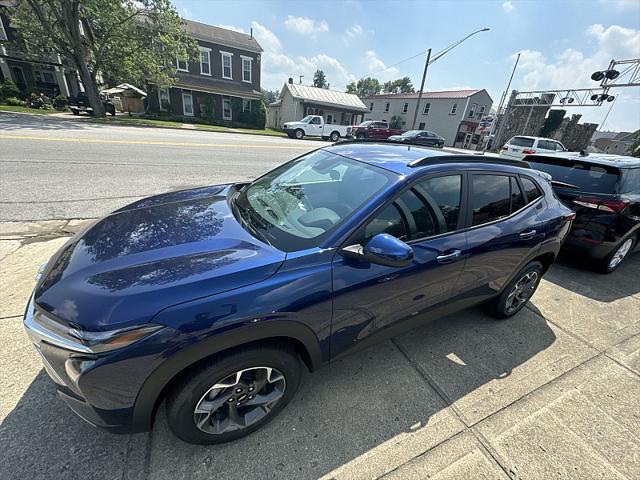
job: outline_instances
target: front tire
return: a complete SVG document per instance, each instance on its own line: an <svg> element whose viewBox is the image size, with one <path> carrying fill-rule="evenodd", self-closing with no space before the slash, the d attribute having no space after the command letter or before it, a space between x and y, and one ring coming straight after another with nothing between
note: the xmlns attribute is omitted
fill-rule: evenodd
<svg viewBox="0 0 640 480"><path fill-rule="evenodd" d="M192 370L172 388L167 398L166 406L168 423L174 434L185 442L196 444L214 444L235 440L251 433L270 421L286 406L296 393L301 377L301 362L292 348L260 345L215 355Z"/></svg>
<svg viewBox="0 0 640 480"><path fill-rule="evenodd" d="M366 137L364 133L359 133L358 135L357 133L356 139L358 140L362 140L366 138Z"/></svg>
<svg viewBox="0 0 640 480"><path fill-rule="evenodd" d="M301 129L297 129L295 132L295 138L299 140L303 139L305 135L303 130Z"/></svg>
<svg viewBox="0 0 640 480"><path fill-rule="evenodd" d="M599 262L597 269L600 273L609 274L616 270L631 253L635 247L637 240L636 236L633 234L626 237L614 248L612 252Z"/></svg>
<svg viewBox="0 0 640 480"><path fill-rule="evenodd" d="M537 261L533 261L528 264L512 279L499 296L487 304L488 313L496 319L506 319L516 314L523 308L533 295L537 289L541 279L543 271L543 267L541 263Z"/></svg>

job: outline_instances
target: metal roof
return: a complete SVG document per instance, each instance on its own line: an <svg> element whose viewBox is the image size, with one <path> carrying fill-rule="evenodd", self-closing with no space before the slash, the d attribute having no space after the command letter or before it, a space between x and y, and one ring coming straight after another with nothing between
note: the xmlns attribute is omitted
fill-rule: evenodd
<svg viewBox="0 0 640 480"><path fill-rule="evenodd" d="M484 90L482 89L469 89L467 90L458 90L436 91L431 91L423 92L422 99L435 99L440 98L445 99L466 98ZM413 93L385 94L379 94L363 97L363 100L390 99L417 99L419 95L418 91Z"/></svg>
<svg viewBox="0 0 640 480"><path fill-rule="evenodd" d="M185 19L187 32L195 39L251 51L257 53L264 51L255 38L247 34L201 23Z"/></svg>
<svg viewBox="0 0 640 480"><path fill-rule="evenodd" d="M285 83L284 88L288 89L292 96L297 99L305 100L324 105L344 108L357 111L365 112L369 110L357 95L338 91L297 84L293 84Z"/></svg>

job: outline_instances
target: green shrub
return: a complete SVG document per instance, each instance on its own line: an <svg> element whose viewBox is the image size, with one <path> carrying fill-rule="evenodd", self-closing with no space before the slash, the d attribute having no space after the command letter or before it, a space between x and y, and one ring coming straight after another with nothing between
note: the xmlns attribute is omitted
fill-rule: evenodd
<svg viewBox="0 0 640 480"><path fill-rule="evenodd" d="M215 114L214 99L212 95L207 95L204 100L204 102L201 106L201 118L206 121L211 122L215 121Z"/></svg>
<svg viewBox="0 0 640 480"><path fill-rule="evenodd" d="M52 110L53 106L50 98L45 95L41 93L41 94L32 93L27 101L27 107L37 109Z"/></svg>
<svg viewBox="0 0 640 480"><path fill-rule="evenodd" d="M54 108L59 111L63 111L67 109L68 103L68 99L65 95L61 94L59 94L54 98L53 103Z"/></svg>
<svg viewBox="0 0 640 480"><path fill-rule="evenodd" d="M0 98L7 99L12 98L16 98L21 94L14 82L9 79L5 79L0 86Z"/></svg>
<svg viewBox="0 0 640 480"><path fill-rule="evenodd" d="M4 103L5 103L10 106L25 106L25 102L14 96L13 97L9 97L4 99Z"/></svg>
<svg viewBox="0 0 640 480"><path fill-rule="evenodd" d="M266 125L266 118L267 116L265 104L262 100L253 100L251 106L252 112L254 117L252 123L256 128L261 129L265 129Z"/></svg>

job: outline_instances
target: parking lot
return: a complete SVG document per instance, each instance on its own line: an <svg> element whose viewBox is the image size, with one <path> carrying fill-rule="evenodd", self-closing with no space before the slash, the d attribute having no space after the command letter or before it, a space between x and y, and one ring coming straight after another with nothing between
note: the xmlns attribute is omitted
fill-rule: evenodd
<svg viewBox="0 0 640 480"><path fill-rule="evenodd" d="M0 438L0 478L166 479L231 478L251 479L492 478L638 478L640 458L640 253L629 259L616 273L606 276L593 273L576 258L563 258L550 269L528 308L510 320L494 321L477 308L430 322L426 317L420 328L343 359L306 377L296 397L284 412L265 428L235 443L206 447L184 444L171 435L161 406L152 433L115 435L95 429L74 415L58 397L20 323L38 266L49 258L90 217L95 217L141 197L174 189L250 178L287 159L326 143L236 135L125 127L101 127L72 120L0 117L0 162L2 166L0 236Z"/></svg>
<svg viewBox="0 0 640 480"><path fill-rule="evenodd" d="M98 431L74 415L58 398L21 326L21 315L37 269L81 223L59 221L36 224L3 223L0 239L0 289L3 293L0 315L1 392L0 397L0 478L144 478L343 479L366 478L637 478L640 462L640 256L634 256L613 275L601 276L581 267L578 260L565 259L552 267L528 308L510 320L498 322L473 309L428 323L421 328L343 359L307 377L291 405L267 427L236 443L207 447L184 444L170 434L161 407L152 433L121 436Z"/></svg>

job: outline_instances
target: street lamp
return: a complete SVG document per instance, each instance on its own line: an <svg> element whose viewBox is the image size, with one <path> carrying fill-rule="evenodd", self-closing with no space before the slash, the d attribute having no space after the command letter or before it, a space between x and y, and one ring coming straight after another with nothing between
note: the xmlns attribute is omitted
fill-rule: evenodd
<svg viewBox="0 0 640 480"><path fill-rule="evenodd" d="M412 125L412 129L415 129L415 125L417 120L417 116L421 101L422 97L427 74L428 66L468 39L473 36L481 32L489 31L490 29L486 27L471 33L465 37L450 45L440 52L433 58L431 58L431 49L428 50L427 57L425 64L422 80L417 103L415 111Z"/></svg>

